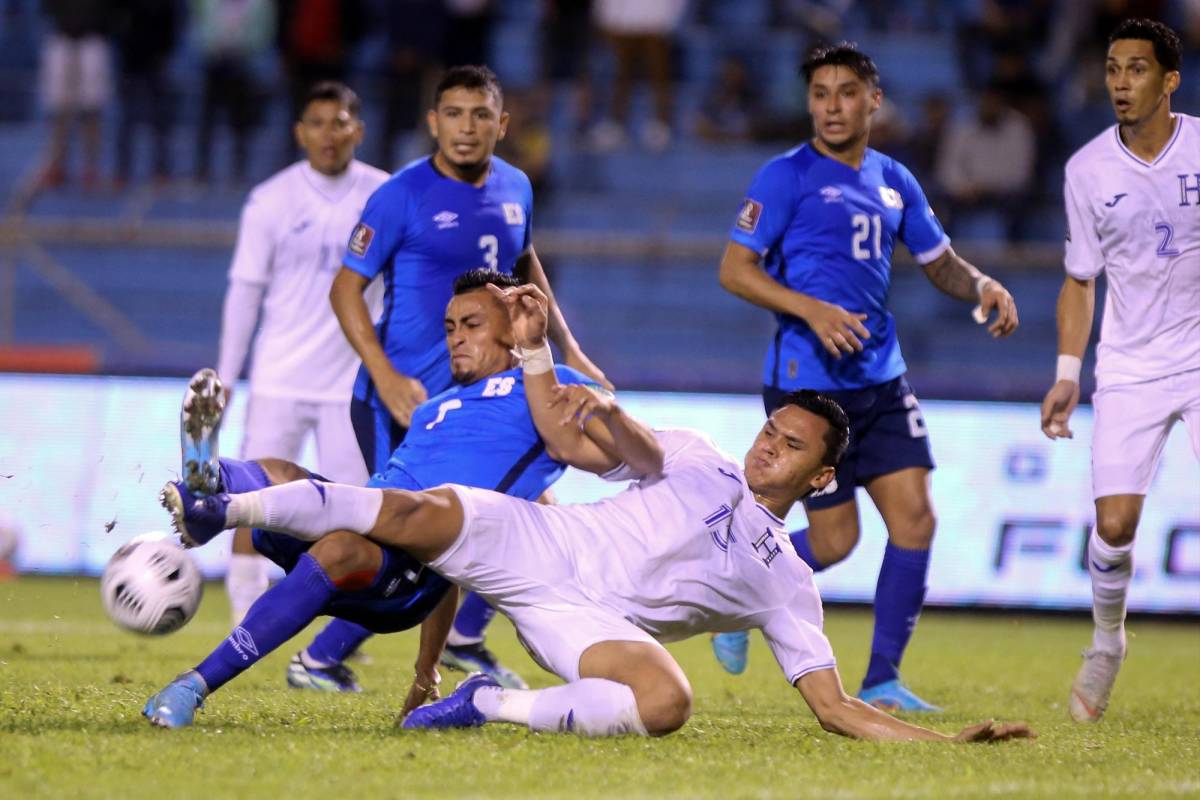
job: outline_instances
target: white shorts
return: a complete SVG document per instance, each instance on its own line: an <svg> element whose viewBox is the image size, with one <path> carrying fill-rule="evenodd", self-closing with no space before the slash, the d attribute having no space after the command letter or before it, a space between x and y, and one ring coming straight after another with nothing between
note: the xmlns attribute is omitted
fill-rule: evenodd
<svg viewBox="0 0 1200 800"><path fill-rule="evenodd" d="M77 39L50 33L43 44L40 80L40 89L44 106L51 113L75 111L98 112L107 105L112 93L112 75L109 48L104 38L96 35Z"/></svg>
<svg viewBox="0 0 1200 800"><path fill-rule="evenodd" d="M489 491L451 485L463 506L464 526L454 544L430 566L451 581L479 594L514 623L523 645L537 664L567 681L579 680L579 659L590 646L607 641L631 641L662 645L623 616L620 612L593 600L579 582L568 550L559 543L563 533L553 530L537 504Z"/></svg>
<svg viewBox="0 0 1200 800"><path fill-rule="evenodd" d="M330 480L358 486L365 485L369 475L350 422L349 403L313 402L251 393L249 397L242 449L242 459L278 458L297 462L301 455L305 439L310 431L315 435L317 452L317 471Z"/></svg>
<svg viewBox="0 0 1200 800"><path fill-rule="evenodd" d="M1150 486L1167 438L1176 421L1183 420L1188 429L1193 449L1200 460L1200 369L1151 381L1100 388L1093 396L1094 422L1092 453L1093 498L1124 494L1145 495Z"/></svg>

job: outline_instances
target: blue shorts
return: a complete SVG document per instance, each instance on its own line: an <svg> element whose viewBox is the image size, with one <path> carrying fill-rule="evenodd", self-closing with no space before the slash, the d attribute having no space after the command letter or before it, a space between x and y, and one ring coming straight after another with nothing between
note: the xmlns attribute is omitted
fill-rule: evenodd
<svg viewBox="0 0 1200 800"><path fill-rule="evenodd" d="M391 456L403 440L408 430L394 420L388 411L374 406L368 402L357 398L352 398L350 411L351 421L357 442L369 471L372 475L382 472Z"/></svg>
<svg viewBox="0 0 1200 800"><path fill-rule="evenodd" d="M850 440L848 449L836 472L836 487L830 492L807 498L804 503L809 510L830 508L853 500L856 488L877 477L913 467L935 468L925 424L914 392L903 375L888 382L858 390L825 391L821 392L836 401L848 415L850 423ZM778 407L788 392L773 386L763 386L764 406L768 415Z"/></svg>
<svg viewBox="0 0 1200 800"><path fill-rule="evenodd" d="M396 548L380 545L383 552L383 563L372 584L359 591L337 591L320 613L354 622L375 633L389 633L408 629L420 624L444 597L450 583L404 551ZM255 549L289 573L301 557L313 544L281 533L254 529L251 533ZM403 471L395 470L371 479L367 486L416 490L420 488Z"/></svg>

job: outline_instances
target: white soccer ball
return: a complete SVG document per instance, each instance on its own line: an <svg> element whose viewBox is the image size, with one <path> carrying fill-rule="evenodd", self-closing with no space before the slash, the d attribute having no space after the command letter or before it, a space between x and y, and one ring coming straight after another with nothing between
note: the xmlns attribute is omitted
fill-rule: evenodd
<svg viewBox="0 0 1200 800"><path fill-rule="evenodd" d="M163 635L179 629L193 617L198 608L203 592L203 584L200 571L185 550L162 534L145 534L129 541L113 554L103 572L100 587L103 603L108 616L119 626L138 633L153 635Z"/></svg>

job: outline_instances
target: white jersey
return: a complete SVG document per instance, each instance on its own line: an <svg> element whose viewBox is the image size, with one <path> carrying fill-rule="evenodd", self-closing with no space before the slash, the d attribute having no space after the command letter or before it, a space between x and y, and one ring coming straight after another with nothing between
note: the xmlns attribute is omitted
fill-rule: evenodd
<svg viewBox="0 0 1200 800"><path fill-rule="evenodd" d="M349 402L360 359L346 340L328 300L333 278L341 266L347 243L370 195L390 176L383 171L354 160L342 175L332 177L316 172L306 160L288 167L254 188L244 205L229 279L264 286L265 293L250 375L251 393L318 402ZM368 308L377 316L382 288L376 284L367 293Z"/></svg>
<svg viewBox="0 0 1200 800"><path fill-rule="evenodd" d="M1200 118L1177 113L1174 135L1153 163L1146 163L1131 153L1121 140L1118 126L1111 127L1076 152L1066 165L1065 201L1068 224L1065 263L1067 274L1082 280L1094 278L1103 270L1107 276L1107 294L1098 349L1096 374L1099 387L1152 380L1200 368Z"/></svg>
<svg viewBox="0 0 1200 800"><path fill-rule="evenodd" d="M738 462L717 448L705 434L690 430L679 429L654 432L665 452L664 475L635 482L621 494L592 504L536 507L553 529L570 533L559 538L572 560L577 585L596 605L611 608L659 641L673 641L699 633L760 628L790 683L812 670L834 667L832 650L822 631L823 613L810 568L797 556L781 520L755 501ZM604 477L618 481L626 477L620 469Z"/></svg>

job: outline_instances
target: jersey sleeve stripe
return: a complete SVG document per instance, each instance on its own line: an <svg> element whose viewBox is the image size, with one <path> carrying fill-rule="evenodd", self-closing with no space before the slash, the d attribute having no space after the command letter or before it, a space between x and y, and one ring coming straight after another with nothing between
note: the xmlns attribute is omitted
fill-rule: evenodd
<svg viewBox="0 0 1200 800"><path fill-rule="evenodd" d="M914 258L919 264L924 265L931 263L938 258L948 250L950 246L950 240L948 236L943 236L942 241L934 247L928 250L918 253L913 254Z"/></svg>

